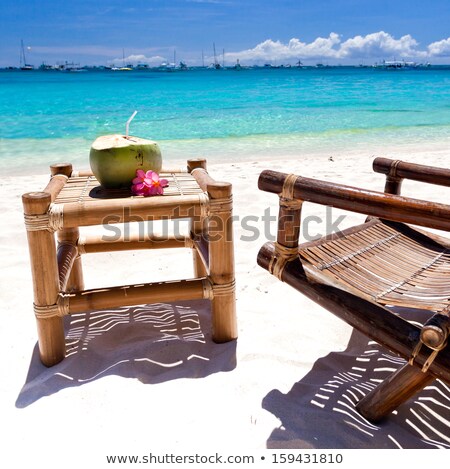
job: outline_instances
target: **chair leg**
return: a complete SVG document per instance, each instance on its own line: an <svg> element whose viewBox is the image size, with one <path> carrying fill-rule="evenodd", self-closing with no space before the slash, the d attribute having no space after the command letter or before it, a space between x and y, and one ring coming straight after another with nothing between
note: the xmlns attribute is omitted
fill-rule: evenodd
<svg viewBox="0 0 450 469"><path fill-rule="evenodd" d="M356 404L356 409L366 418L371 421L375 422L379 421L424 388L435 379L431 374L422 372L420 368L408 364L405 365L388 377L373 390Z"/></svg>

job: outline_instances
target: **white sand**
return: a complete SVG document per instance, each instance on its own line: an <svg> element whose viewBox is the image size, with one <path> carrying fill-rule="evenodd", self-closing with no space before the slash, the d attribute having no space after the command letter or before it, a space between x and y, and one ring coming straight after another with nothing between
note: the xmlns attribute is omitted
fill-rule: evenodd
<svg viewBox="0 0 450 469"><path fill-rule="evenodd" d="M25 463L35 463L37 467L106 467L106 455L193 454L269 455L266 448L421 448L450 447L450 389L439 383L424 394L426 400L414 399L382 425L370 425L355 414L343 390L346 378L341 373L360 367L361 382L377 375L377 361L382 352L372 355L370 364L357 359L367 348L367 341L356 335L349 344L352 329L256 265L257 250L265 241L263 233L253 242L241 239L252 234L238 221L235 225L237 297L239 336L237 343L218 345L211 343L208 301L129 309L141 320L131 320L132 315L99 314L68 318L68 341L72 348L71 356L50 370L40 365L36 347L37 336L32 311L32 289L25 230L22 222L21 193L44 188L48 176L1 177L0 181L1 203L5 221L0 235L1 255L1 297L2 301L0 410L2 433L1 466L6 467L28 467ZM328 155L300 156L298 160L210 165L210 173L218 180L228 180L234 184L234 212L240 219L251 214L260 218L267 207L276 215L277 197L256 190L259 172L267 168L382 190L385 178L371 171L372 153L356 155L333 154L334 161L328 161ZM84 260L86 288L190 276L191 260L189 251L164 252L87 255ZM449 166L446 151L425 152L407 150L380 156L399 157L412 162ZM404 194L444 201L449 199L447 189L405 182ZM351 214L340 227L349 226L365 217ZM304 215L321 213L317 206L305 206ZM324 234L324 225L315 225L313 230ZM262 221L249 223L263 231ZM432 414L437 408L444 421Z"/></svg>

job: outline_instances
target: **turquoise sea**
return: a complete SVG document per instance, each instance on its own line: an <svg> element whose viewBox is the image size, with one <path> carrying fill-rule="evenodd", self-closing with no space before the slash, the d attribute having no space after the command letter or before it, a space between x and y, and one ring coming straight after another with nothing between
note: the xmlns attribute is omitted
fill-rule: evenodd
<svg viewBox="0 0 450 469"><path fill-rule="evenodd" d="M90 144L100 135L125 132L125 123L135 109L139 112L130 126L130 134L156 140L160 143L166 162L204 155L209 161L254 160L277 156L298 157L305 153L345 151L361 148L368 151L405 143L422 146L435 142L450 142L450 69L442 68L402 71L386 71L369 68L332 67L303 69L193 70L169 73L150 71L92 71L73 73L50 71L0 71L0 170L2 174L21 172L26 168L45 173L49 164L58 161L72 161L78 166L87 167Z"/></svg>

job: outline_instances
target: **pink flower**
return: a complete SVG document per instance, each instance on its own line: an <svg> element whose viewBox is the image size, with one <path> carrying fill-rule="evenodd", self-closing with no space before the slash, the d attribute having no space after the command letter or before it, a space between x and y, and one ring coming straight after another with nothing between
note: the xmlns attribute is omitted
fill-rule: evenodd
<svg viewBox="0 0 450 469"><path fill-rule="evenodd" d="M131 189L134 195L145 195L144 192L146 191L146 187L145 183L146 173L142 170L137 170L136 172L136 176L132 181L132 185Z"/></svg>
<svg viewBox="0 0 450 469"><path fill-rule="evenodd" d="M164 191L162 190L169 185L167 179L160 179L158 174L155 172L150 170L146 172L142 170L136 170L136 178L133 179L132 184L131 190L134 195L143 196L147 196L162 195Z"/></svg>

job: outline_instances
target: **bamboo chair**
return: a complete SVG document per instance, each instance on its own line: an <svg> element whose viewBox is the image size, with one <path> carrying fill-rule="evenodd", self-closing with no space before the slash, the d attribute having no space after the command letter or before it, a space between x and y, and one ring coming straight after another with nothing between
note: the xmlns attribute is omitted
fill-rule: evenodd
<svg viewBox="0 0 450 469"><path fill-rule="evenodd" d="M400 195L401 184L404 178L450 187L450 170L380 158L376 158L373 164L374 171L386 175L385 193L378 192L266 170L260 174L259 189L278 194L280 199L277 241L264 244L258 253L258 264L283 281L295 288L369 337L407 360L405 364L357 403L357 409L363 416L372 421L380 420L437 378L450 384L450 348L447 344L450 328L450 241L409 224L441 230L450 231L450 205L409 198ZM301 211L303 201L311 202L369 215L365 223L299 246ZM429 318L421 328L396 315L391 306L418 308L429 312Z"/></svg>

